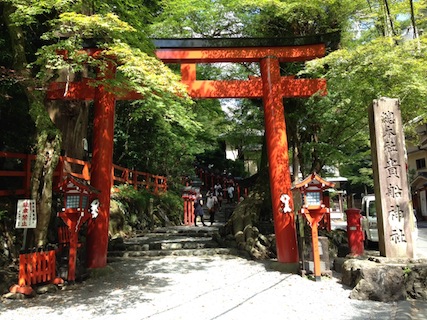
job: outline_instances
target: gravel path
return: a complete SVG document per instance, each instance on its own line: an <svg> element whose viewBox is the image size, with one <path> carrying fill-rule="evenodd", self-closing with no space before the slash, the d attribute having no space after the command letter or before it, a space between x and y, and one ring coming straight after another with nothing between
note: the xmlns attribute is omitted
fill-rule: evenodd
<svg viewBox="0 0 427 320"><path fill-rule="evenodd" d="M92 277L84 282L72 286L52 294L39 295L33 299L19 300L0 300L0 319L50 319L75 320L92 319L149 319L156 320L195 319L200 320L277 319L427 319L427 301L407 301L395 303L382 303L370 301L356 301L348 298L350 290L340 284L337 278L324 278L318 282L311 281L298 275L286 274L270 270L262 263L231 256L193 257L167 257L154 259L130 259L113 262L108 265L109 273L98 278Z"/></svg>

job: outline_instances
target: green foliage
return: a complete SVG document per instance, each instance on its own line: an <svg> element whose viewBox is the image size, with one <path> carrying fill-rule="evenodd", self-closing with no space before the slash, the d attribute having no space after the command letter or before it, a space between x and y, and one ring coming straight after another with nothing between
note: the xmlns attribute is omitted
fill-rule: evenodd
<svg viewBox="0 0 427 320"><path fill-rule="evenodd" d="M259 100L241 100L235 102L228 112L228 125L223 135L223 138L230 148L237 150L237 159L241 160L250 159L259 164L260 160L264 131L264 120L262 111L262 107ZM238 175L242 177L242 172Z"/></svg>
<svg viewBox="0 0 427 320"><path fill-rule="evenodd" d="M133 48L128 44L121 41L121 36L135 31L130 25L118 19L117 15L109 14L88 16L69 12L60 15L58 19L53 23L54 29L43 36L47 40L57 40L54 44L45 46L39 50L37 64L43 67L48 71L39 75L46 81L52 77L56 71L65 69L75 72L81 71L89 65L103 68L112 58L117 65L117 74L116 79L110 82L108 88L114 91L119 87L124 90L132 90L141 94L144 102L136 102L134 106L140 105L134 113L135 118L154 112L163 114L166 121L176 123L188 130L194 130L198 124L192 120L192 114L186 109L191 102L186 93L185 87L179 83L179 78L160 61L137 48ZM96 41L99 48L104 50L95 58L87 55L81 49L89 38ZM56 53L67 51L67 60Z"/></svg>
<svg viewBox="0 0 427 320"><path fill-rule="evenodd" d="M102 68L113 58L117 66L116 79L102 81L108 88L117 94L117 90L138 92L142 98L131 103L124 103L125 108L118 111L116 137L125 144L119 144L115 157L123 166L136 167L141 171L147 171L161 174L178 173L168 169L173 167L174 159L184 156L186 147L200 127L195 115L189 108L192 102L187 95L185 87L179 82L179 77L175 74L160 61L138 48L132 47L121 40L122 36L133 32L136 30L113 14L87 16L74 13L64 13L53 23L54 29L44 35L45 39L55 39L56 43L43 47L39 52L39 58L37 62L40 66L44 66L47 72L39 74L47 81L59 70L81 71L89 65ZM88 37L97 41L97 45L102 51L95 60L80 50ZM67 60L57 54L58 50L67 50ZM152 135L144 134L144 130L152 130ZM141 127L142 123L147 123L147 127ZM58 37L58 35L66 35L66 38ZM148 156L142 155L147 150ZM138 136L144 137L141 142Z"/></svg>
<svg viewBox="0 0 427 320"><path fill-rule="evenodd" d="M403 268L403 272L404 278L408 278L412 272L412 270L411 266L406 266Z"/></svg>
<svg viewBox="0 0 427 320"><path fill-rule="evenodd" d="M319 100L313 98L309 103L313 108L307 114L311 124L318 123L317 132L318 141L312 146L321 152L322 160L332 159L334 164L340 167L344 176L348 177L353 184L362 188L371 188L373 183L370 156L368 128L368 116L367 109L373 100L384 96L400 99L402 115L406 131L410 129L412 119L418 116L425 117L426 111L425 101L427 97L426 66L426 40L424 36L419 41L415 40L397 43L389 38L380 38L355 48L345 48L336 51L323 58L308 62L305 71L300 74L326 78L328 82L328 95ZM310 128L306 122L304 128Z"/></svg>
<svg viewBox="0 0 427 320"><path fill-rule="evenodd" d="M59 134L58 128L56 128L51 120L43 103L43 96L40 92L35 94L39 97L33 101L30 108L29 113L33 120L37 128L41 129L45 132L41 133L48 136L55 136Z"/></svg>
<svg viewBox="0 0 427 320"><path fill-rule="evenodd" d="M243 25L241 20L235 10L239 5L239 1L233 0L162 0L161 3L162 8L161 12L156 18L155 23L149 28L154 37L186 37L190 38L195 37L215 38L216 37L228 37L240 35Z"/></svg>
<svg viewBox="0 0 427 320"><path fill-rule="evenodd" d="M55 37L59 37L70 36L82 39L92 39L90 38L101 39L117 38L122 34L128 32L134 32L135 29L125 22L121 21L117 15L110 13L106 13L105 15L95 14L89 16L72 12L63 12L57 20L50 21L53 26L53 31L45 34L44 39L51 39Z"/></svg>
<svg viewBox="0 0 427 320"><path fill-rule="evenodd" d="M9 215L7 210L0 210L0 221L1 221L6 217Z"/></svg>
<svg viewBox="0 0 427 320"><path fill-rule="evenodd" d="M118 191L112 195L112 197L118 205L123 215L124 221L123 230L126 232L147 229L151 224L151 218L149 214L149 202L154 196L144 189L140 190L135 190L133 186L125 185L117 187ZM112 216L110 220L114 220L114 216Z"/></svg>
<svg viewBox="0 0 427 320"><path fill-rule="evenodd" d="M119 20L117 16L108 13L106 16L96 15L88 16L72 12L67 12L62 14L56 19L50 21L51 26L51 30L42 35L42 39L53 43L42 47L37 51L38 58L35 63L42 68L42 72L39 73L39 77L46 82L56 76L56 72L64 69L73 72L81 72L88 64L97 67L103 67L102 61L89 56L81 49L85 46L85 42L89 40L93 42L92 46L98 46L104 49L108 49L115 41L119 41L121 35L135 31L131 26L126 23ZM57 53L66 52L66 59L61 55Z"/></svg>
<svg viewBox="0 0 427 320"><path fill-rule="evenodd" d="M134 114L139 111L135 106L127 103L120 103L116 109L117 114L115 135L116 143L114 158L115 163L119 163L123 166L133 168L137 168L137 170L170 176L175 176L180 177L191 165L193 160L192 156L196 151L193 131L196 128L190 128L186 130L175 122L167 121L159 114L152 114L151 110L147 108L144 119L139 115ZM140 101L142 107L144 101Z"/></svg>
<svg viewBox="0 0 427 320"><path fill-rule="evenodd" d="M403 122L406 123L424 112L425 105L422 101L427 98L426 67L426 53L427 37L421 37L419 41L414 40L403 42L398 45L388 38L380 38L367 44L354 49L342 49L334 52L324 58L311 61L307 64L307 71L316 76L324 76L328 81L328 89L335 101L346 107L352 106L348 109L356 109L361 115L374 100L382 96L400 98Z"/></svg>
<svg viewBox="0 0 427 320"><path fill-rule="evenodd" d="M183 200L180 195L173 192L167 192L159 195L159 196L155 204L157 208L162 210L167 213L169 219L175 223L175 224L179 224L182 220L183 210Z"/></svg>
<svg viewBox="0 0 427 320"><path fill-rule="evenodd" d="M330 0L326 1L322 0L307 1L297 0L288 1L274 0L263 0L254 2L248 0L240 1L240 5L250 11L258 14L253 14L251 22L247 28L250 29L253 36L287 37L297 35L309 35L334 31L342 29L349 24L348 18L359 8L364 1L344 0Z"/></svg>
<svg viewBox="0 0 427 320"><path fill-rule="evenodd" d="M344 30L343 42L344 46L354 48L358 46L372 41L379 37L386 36L400 35L406 33L408 27L412 27L411 14L411 3L413 4L414 10L414 20L419 31L425 27L425 13L426 4L425 0L419 1L388 1L390 12L389 16L384 6L384 1L369 1L368 5L361 6L351 17L351 29Z"/></svg>
<svg viewBox="0 0 427 320"><path fill-rule="evenodd" d="M118 200L123 200L123 203L132 203L138 208L145 210L148 208L149 199L153 196L152 195L144 189L140 190L135 190L132 186L126 185L122 185L118 187L119 192L114 195L114 198Z"/></svg>
<svg viewBox="0 0 427 320"><path fill-rule="evenodd" d="M29 25L38 23L38 17L44 15L47 17L53 13L51 12L61 12L71 10L76 7L76 0L9 0L2 0L3 2L7 2L12 4L15 8L15 10L11 17L17 25Z"/></svg>
<svg viewBox="0 0 427 320"><path fill-rule="evenodd" d="M149 193L146 189L136 190L131 186L124 186L118 186L118 192L113 195L114 199L119 202L124 210L127 223L134 229L147 228L151 217L149 216L150 212L150 201L154 202L152 210L160 210L168 216L169 220L178 225L182 219L183 207L183 201L180 194L170 191L156 195ZM142 223L144 219L146 223Z"/></svg>
<svg viewBox="0 0 427 320"><path fill-rule="evenodd" d="M190 131L198 129L198 124L193 120L194 114L189 112L188 108L192 103L187 94L186 89L179 81L179 77L175 74L160 61L156 58L152 57L138 49L133 49L129 45L116 41L109 49L106 53L107 56L111 55L117 58L118 65L117 70L118 74L117 77L121 87L132 89L140 93L143 97L142 102L135 102L142 105L143 114L153 112L153 108L162 114L165 120L179 124L186 130ZM142 116L141 112L135 112L135 118Z"/></svg>

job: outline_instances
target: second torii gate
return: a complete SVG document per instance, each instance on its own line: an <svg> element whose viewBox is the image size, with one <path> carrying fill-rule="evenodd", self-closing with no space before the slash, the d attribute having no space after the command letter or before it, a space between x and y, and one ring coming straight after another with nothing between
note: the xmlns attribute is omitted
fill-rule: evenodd
<svg viewBox="0 0 427 320"><path fill-rule="evenodd" d="M318 37L306 39L296 38L271 40L266 44L260 43L268 39L164 39L155 41L157 57L165 63L181 63L182 82L187 85L189 95L194 98L263 98L267 147L269 163L270 182L278 261L290 265L295 271L299 263L298 250L292 198L283 98L308 97L318 92L326 94L326 81L322 79L297 79L292 76L281 76L279 63L284 62L300 62L324 56L325 52L325 45ZM113 92L107 92L103 86L93 87L87 81L67 84L56 82L51 84L48 94L48 99L73 100L93 100L95 106L92 179L91 184L100 191L100 205L98 218L89 224L87 240L88 268L105 267L107 254L110 194L110 175L112 163L114 124L114 108L116 99L136 100L144 98L137 93L122 94L116 97ZM247 80L196 80L196 63L217 63L219 62L254 62L260 64L261 77L253 77ZM112 65L106 77L114 77L115 69ZM88 49L88 54L94 54L97 49Z"/></svg>
<svg viewBox="0 0 427 320"><path fill-rule="evenodd" d="M194 98L263 98L265 124L272 202L278 261L295 265L299 263L297 240L294 217L288 154L288 148L284 113L283 98L309 97L317 92L326 93L326 81L322 79L297 79L293 76L280 76L280 62L299 62L321 57L325 54L325 45L321 43L299 44L285 45L277 39L274 45L268 45L261 46L253 39L239 39L230 45L222 46L228 40L159 40L155 42L157 49L156 54L159 59L166 63L181 63L182 82L187 85L189 95ZM196 73L196 63L217 63L219 62L253 62L260 63L261 77L254 77L247 80L231 80L225 81L197 80ZM246 45L251 40L252 46Z"/></svg>

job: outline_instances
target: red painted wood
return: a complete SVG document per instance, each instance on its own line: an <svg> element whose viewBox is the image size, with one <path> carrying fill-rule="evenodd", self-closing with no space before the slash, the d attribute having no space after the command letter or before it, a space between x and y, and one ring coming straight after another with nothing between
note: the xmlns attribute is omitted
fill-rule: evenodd
<svg viewBox="0 0 427 320"><path fill-rule="evenodd" d="M318 224L322 219L327 210L326 208L319 208L317 209L304 209L303 212L305 215L306 219L310 222L312 239L312 250L313 254L314 272L315 277L317 282L321 277L321 267L320 256L318 236Z"/></svg>
<svg viewBox="0 0 427 320"><path fill-rule="evenodd" d="M56 276L56 258L54 249L47 251L43 251L39 252L27 253L20 254L19 271L19 280L18 285L21 287L29 286L46 282L50 282L54 280Z"/></svg>
<svg viewBox="0 0 427 320"><path fill-rule="evenodd" d="M106 266L107 261L108 235L110 203L111 179L113 151L114 120L115 110L115 98L113 93L107 91L105 87L101 85L96 88L95 96L94 109L93 148L91 185L100 191L98 198L100 203L97 218L89 220L87 234L87 264L89 268L98 268ZM112 79L115 75L115 67L110 64L105 72L105 78Z"/></svg>
<svg viewBox="0 0 427 320"><path fill-rule="evenodd" d="M212 98L262 98L262 78L254 78L247 80L225 80L221 81L209 80L183 80L193 77L188 74L186 69L182 81L188 88L188 94L193 98L203 99ZM308 97L320 91L322 94L326 94L326 79L294 79L290 77L282 77L280 83L282 89L279 94L285 97ZM86 81L82 83L69 83L67 92L65 89L65 83L52 83L49 88L48 95L48 99L53 100L94 100L95 92L94 88L89 85L90 81ZM136 92L128 92L116 97L116 100L137 100L144 99L142 95Z"/></svg>
<svg viewBox="0 0 427 320"><path fill-rule="evenodd" d="M181 77L183 81L192 81L196 80L196 64L182 64L181 67Z"/></svg>
<svg viewBox="0 0 427 320"><path fill-rule="evenodd" d="M188 94L193 98L261 98L263 95L262 82L262 78L254 78L249 80L236 80L220 81L208 80L186 81L181 81L188 86ZM287 77L282 77L280 81L281 90L278 94L283 97L307 97L311 96L319 91L324 95L326 92L326 80L322 79L294 79Z"/></svg>
<svg viewBox="0 0 427 320"><path fill-rule="evenodd" d="M280 93L281 85L279 59L269 57L261 60L261 73L263 81L263 96L265 125L268 157L269 161L269 171L273 213L278 261L285 263L298 263L299 261L295 222L293 208L291 186L291 181L289 169L288 147L285 122L283 100ZM288 195L291 212L284 213L280 199L282 195Z"/></svg>
<svg viewBox="0 0 427 320"><path fill-rule="evenodd" d="M274 47L257 47L223 48L182 49L160 49L156 50L156 56L165 63L204 63L227 62L254 62L259 61L265 57L272 56L276 57L281 62L293 62L310 60L324 55L325 51L325 44L315 44L313 45L292 46Z"/></svg>
<svg viewBox="0 0 427 320"><path fill-rule="evenodd" d="M95 80L86 78L78 82L71 82L67 84L66 82L50 82L47 94L47 98L50 100L81 100L90 101L94 99L95 95L95 87L90 85Z"/></svg>

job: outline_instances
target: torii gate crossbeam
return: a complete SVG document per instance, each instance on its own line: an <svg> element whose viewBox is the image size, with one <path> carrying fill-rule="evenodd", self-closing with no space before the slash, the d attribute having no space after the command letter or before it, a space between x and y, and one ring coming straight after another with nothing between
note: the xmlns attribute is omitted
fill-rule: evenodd
<svg viewBox="0 0 427 320"><path fill-rule="evenodd" d="M303 45L268 46L210 47L196 48L176 47L173 40L161 40L162 46L157 45L156 56L166 63L181 63L182 83L187 84L189 95L194 98L263 98L272 202L278 261L289 265L297 271L299 261L289 167L288 150L283 101L284 97L309 97L317 92L326 93L326 81L322 79L297 79L292 76L280 76L280 63L304 61L323 56L325 52L325 45L317 42ZM114 110L115 100L136 100L144 98L136 92L124 92L119 87L108 93L102 86L94 87L90 85L91 79L86 79L79 82L66 84L59 82L50 83L47 99L58 100L95 100L95 108L93 155L93 178L91 184L100 191L100 206L98 219L90 224L87 237L88 267L95 268L105 266L107 254L110 194L110 183L112 160L114 125ZM197 80L196 71L196 63L213 63L215 62L255 62L260 64L261 77L253 77L247 80L216 81L212 80ZM110 66L107 76L113 78L115 71L114 66ZM92 54L97 50L89 49L87 53ZM210 40L203 40L206 45ZM188 39L193 42L198 40Z"/></svg>

